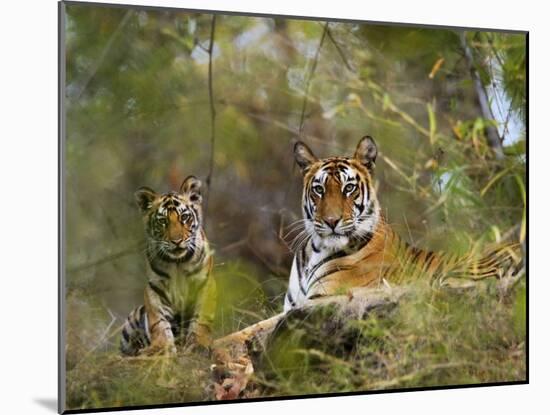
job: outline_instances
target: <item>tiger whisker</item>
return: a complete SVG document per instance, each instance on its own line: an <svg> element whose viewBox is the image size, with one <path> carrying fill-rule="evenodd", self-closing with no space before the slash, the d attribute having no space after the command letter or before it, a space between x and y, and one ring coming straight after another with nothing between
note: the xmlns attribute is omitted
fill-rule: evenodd
<svg viewBox="0 0 550 415"><path fill-rule="evenodd" d="M299 219L293 222L286 226L289 227L299 223L304 223L308 221L307 219Z"/></svg>
<svg viewBox="0 0 550 415"><path fill-rule="evenodd" d="M299 233L290 244L290 249L294 251L298 249L299 246L301 246L303 240L308 238L310 236L308 231L304 229L304 230Z"/></svg>
<svg viewBox="0 0 550 415"><path fill-rule="evenodd" d="M301 230L300 233L295 236L289 244L291 249L296 245L298 240L303 237L304 233L305 235L305 230Z"/></svg>
<svg viewBox="0 0 550 415"><path fill-rule="evenodd" d="M308 242L311 237L312 236L309 231L305 230L303 230L293 242L290 248L294 251L301 249L304 244Z"/></svg>
<svg viewBox="0 0 550 415"><path fill-rule="evenodd" d="M301 244L298 246L297 250L301 249L302 247L303 246L308 243L311 238L311 235L308 234L306 238L303 239Z"/></svg>
<svg viewBox="0 0 550 415"><path fill-rule="evenodd" d="M305 228L306 227L302 225L302 227L296 227L296 228L289 231L283 236L283 239L285 239L293 233L296 232L300 232L304 230Z"/></svg>
<svg viewBox="0 0 550 415"><path fill-rule="evenodd" d="M303 221L297 221L292 224L288 225L290 226L285 227L285 231L289 231L289 232L293 230L305 227L306 222L308 222L305 220L301 220Z"/></svg>

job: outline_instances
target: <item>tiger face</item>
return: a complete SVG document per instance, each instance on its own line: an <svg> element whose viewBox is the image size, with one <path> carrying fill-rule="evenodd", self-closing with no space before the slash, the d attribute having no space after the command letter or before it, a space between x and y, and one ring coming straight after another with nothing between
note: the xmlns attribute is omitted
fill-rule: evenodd
<svg viewBox="0 0 550 415"><path fill-rule="evenodd" d="M332 157L324 159L318 159L307 145L302 142L296 142L294 149L295 159L303 174L303 188L302 207L306 232L313 238L313 245L318 249L340 250L346 247L350 242L365 239L369 233L373 232L379 217L379 205L373 188L371 176L377 154L377 147L372 137L366 136L361 139L353 157Z"/></svg>
<svg viewBox="0 0 550 415"><path fill-rule="evenodd" d="M136 201L142 213L147 239L148 255L165 260L180 260L191 257L200 242L202 225L202 209L201 205L202 199L200 192L201 182L192 175L185 179L180 188L179 192L171 192L163 194L159 194L147 187L141 187L135 194Z"/></svg>

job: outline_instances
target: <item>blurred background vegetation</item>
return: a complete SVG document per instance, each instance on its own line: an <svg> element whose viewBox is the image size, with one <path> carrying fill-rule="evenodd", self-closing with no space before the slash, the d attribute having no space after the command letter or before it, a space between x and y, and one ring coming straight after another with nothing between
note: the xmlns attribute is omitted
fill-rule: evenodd
<svg viewBox="0 0 550 415"><path fill-rule="evenodd" d="M431 249L461 252L505 239L525 240L526 227L525 169L526 165L526 36L519 34L365 24L217 15L169 10L143 10L69 4L66 8L66 160L66 248L68 404L72 408L162 403L204 399L203 385L192 377L204 379L207 366L181 355L177 365L120 362L117 356L119 327L130 309L141 303L146 281L142 222L133 198L134 190L145 185L160 191L176 190L185 176L193 174L204 180L206 232L216 254L215 274L220 292L216 335L228 333L281 310L292 257L285 228L300 217L301 178L292 158L292 139L301 138L321 156L352 155L360 136L374 135L380 150L375 179L384 214L406 241ZM288 394L298 384L297 393L390 387L417 385L517 380L524 378L525 290L521 288L495 322L479 322L479 314L503 305L492 297L478 309L458 306L450 300L436 309L458 309L456 316L422 323L407 313L406 322L364 323L368 336L382 336L385 327L404 327L392 339L403 347L415 334L407 331L444 333L444 328L465 325L428 342L416 363L430 368L429 357L440 352L444 374L431 379L407 377L407 365L394 372L378 373L367 358L361 360L368 368L353 385L339 380L350 379L347 366L334 366L328 384L269 382L271 394ZM446 377L456 366L446 366L457 352L443 349L468 323L488 331L482 343L473 335L462 337L467 352L459 358L475 365L475 350L482 349L492 370ZM142 386L156 375L153 389Z"/></svg>

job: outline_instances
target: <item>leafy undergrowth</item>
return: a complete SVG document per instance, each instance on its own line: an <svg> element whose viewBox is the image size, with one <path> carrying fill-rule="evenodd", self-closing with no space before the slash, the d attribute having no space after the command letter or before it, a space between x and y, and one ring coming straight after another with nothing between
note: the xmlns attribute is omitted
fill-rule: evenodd
<svg viewBox="0 0 550 415"><path fill-rule="evenodd" d="M381 310L362 320L349 320L342 322L332 318L335 311L329 308L311 313L305 318L300 313L290 318L279 328L266 353L262 354L257 361L256 385L263 396L272 396L437 386L442 385L475 384L526 380L525 341L526 337L525 314L525 286L523 282L505 297L499 297L492 286L457 293L422 289L402 299L397 307Z"/></svg>
<svg viewBox="0 0 550 415"><path fill-rule="evenodd" d="M250 386L255 390L250 396L273 396L355 391L514 381L526 379L525 352L526 325L525 284L522 280L507 296L501 298L491 285L478 289L459 293L419 289L401 300L398 306L370 314L366 319L341 321L332 318L334 311L329 308L321 309L305 317L298 313L288 319L269 344L268 352L258 356L255 363L256 372ZM209 367L211 362L205 355L181 351L174 358L121 358L111 341L107 346L89 350L82 355L68 348L67 404L70 409L78 409L200 401L212 399ZM69 334L69 346L76 344ZM86 344L86 337L79 337Z"/></svg>

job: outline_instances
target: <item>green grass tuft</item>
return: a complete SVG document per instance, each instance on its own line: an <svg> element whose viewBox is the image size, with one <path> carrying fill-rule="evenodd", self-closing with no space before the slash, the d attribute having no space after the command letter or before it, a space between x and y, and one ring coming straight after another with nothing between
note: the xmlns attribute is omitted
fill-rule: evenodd
<svg viewBox="0 0 550 415"><path fill-rule="evenodd" d="M504 298L498 294L494 282L459 292L418 287L400 300L398 306L390 306L377 310L364 319L337 319L333 305L308 313L294 313L280 326L268 344L267 352L255 357L255 375L250 385L255 391L248 396L274 396L487 383L525 380L526 376L526 288L524 279ZM210 376L210 361L206 356L180 350L174 358L123 358L118 354L119 322L109 324L109 313L75 290L68 298L67 394L69 409L78 409L202 401L212 399ZM220 302L216 331L219 336L271 315L276 311L262 294L261 285L247 275L248 269L241 263L227 263L218 272L226 278L220 286L224 299ZM87 320L78 319L82 315L88 315Z"/></svg>

